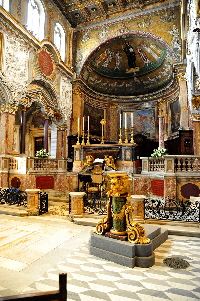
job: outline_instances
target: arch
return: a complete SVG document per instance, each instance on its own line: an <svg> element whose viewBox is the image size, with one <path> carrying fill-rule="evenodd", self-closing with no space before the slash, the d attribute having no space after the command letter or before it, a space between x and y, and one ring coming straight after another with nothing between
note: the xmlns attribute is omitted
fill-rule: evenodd
<svg viewBox="0 0 200 301"><path fill-rule="evenodd" d="M117 35L103 42L93 49L84 61L79 74L80 78L94 91L107 95L126 96L137 96L156 92L167 86L173 79L173 68L172 63L178 59L178 56L174 50L161 38L153 34L146 32L136 31L134 32ZM128 63L127 54L125 50L127 43L132 46L136 55L136 62L135 67L130 67Z"/></svg>
<svg viewBox="0 0 200 301"><path fill-rule="evenodd" d="M52 85L52 84L47 81L43 79L34 79L29 85L27 91L23 92L24 97L20 99L19 104L23 105L24 106L29 107L31 106L33 102L37 102L42 108L45 114L52 118L55 122L59 122L59 121L64 119L64 117L62 113L59 108L56 90L55 89Z"/></svg>
<svg viewBox="0 0 200 301"><path fill-rule="evenodd" d="M162 44L165 49L167 50L174 60L175 61L179 60L178 59L178 57L171 47L166 43L163 39L156 35L151 33L138 31L131 31L133 32L128 32L116 35L111 37L95 46L84 59L79 66L79 70L77 75L80 76L81 73L85 64L87 61L95 51L101 47L102 45L107 44L114 39L119 38L128 38L132 35L142 36L144 37L148 37L152 39L154 39Z"/></svg>

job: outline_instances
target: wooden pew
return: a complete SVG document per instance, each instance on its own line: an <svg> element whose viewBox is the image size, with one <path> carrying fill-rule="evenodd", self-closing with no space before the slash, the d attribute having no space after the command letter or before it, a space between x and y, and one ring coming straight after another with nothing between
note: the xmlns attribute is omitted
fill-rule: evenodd
<svg viewBox="0 0 200 301"><path fill-rule="evenodd" d="M14 296L0 297L0 301L14 300L19 301L19 300L26 301L66 301L67 299L67 274L63 273L64 274L59 274L59 290L43 292L34 293L17 295Z"/></svg>

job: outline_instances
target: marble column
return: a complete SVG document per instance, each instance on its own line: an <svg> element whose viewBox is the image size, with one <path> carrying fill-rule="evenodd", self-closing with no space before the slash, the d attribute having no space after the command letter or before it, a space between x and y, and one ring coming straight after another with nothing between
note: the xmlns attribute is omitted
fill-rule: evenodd
<svg viewBox="0 0 200 301"><path fill-rule="evenodd" d="M56 158L62 158L66 159L66 155L67 139L67 125L63 125L58 125L57 128L57 141L56 154Z"/></svg>
<svg viewBox="0 0 200 301"><path fill-rule="evenodd" d="M187 68L183 65L182 65L177 68L177 75L179 83L179 93L180 111L181 112L180 119L180 127L181 127L186 130L189 128L189 110L188 103L187 82L185 76L185 68Z"/></svg>
<svg viewBox="0 0 200 301"><path fill-rule="evenodd" d="M83 97L81 89L81 83L75 80L73 83L73 102L72 115L71 134L76 134L78 131L78 118L80 118L80 121L83 114L83 101L82 97Z"/></svg>
<svg viewBox="0 0 200 301"><path fill-rule="evenodd" d="M20 148L20 152L21 154L25 154L25 143L26 127L26 108L24 108L21 113L21 135Z"/></svg>
<svg viewBox="0 0 200 301"><path fill-rule="evenodd" d="M44 123L44 150L45 148L48 153L48 131L49 119L46 117L45 116Z"/></svg>
<svg viewBox="0 0 200 301"><path fill-rule="evenodd" d="M3 104L1 107L1 112L2 110L0 121L0 142L1 140L0 147L0 154L7 154L12 155L14 152L14 137L15 117L15 109L11 106L7 104L7 105L4 106Z"/></svg>
<svg viewBox="0 0 200 301"><path fill-rule="evenodd" d="M158 116L159 122L159 147L164 147L164 116Z"/></svg>

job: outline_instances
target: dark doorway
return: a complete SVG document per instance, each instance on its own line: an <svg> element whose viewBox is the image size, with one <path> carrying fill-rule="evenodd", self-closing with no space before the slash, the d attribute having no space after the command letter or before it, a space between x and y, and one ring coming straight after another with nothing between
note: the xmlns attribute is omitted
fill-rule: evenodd
<svg viewBox="0 0 200 301"><path fill-rule="evenodd" d="M44 137L35 137L35 153L43 148L44 148Z"/></svg>

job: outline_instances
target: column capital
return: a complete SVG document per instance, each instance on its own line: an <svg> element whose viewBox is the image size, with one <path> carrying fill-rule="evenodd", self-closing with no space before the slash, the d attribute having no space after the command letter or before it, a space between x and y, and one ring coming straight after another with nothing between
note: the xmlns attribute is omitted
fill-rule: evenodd
<svg viewBox="0 0 200 301"><path fill-rule="evenodd" d="M56 126L58 130L63 131L67 130L68 126L65 124L57 124Z"/></svg>

